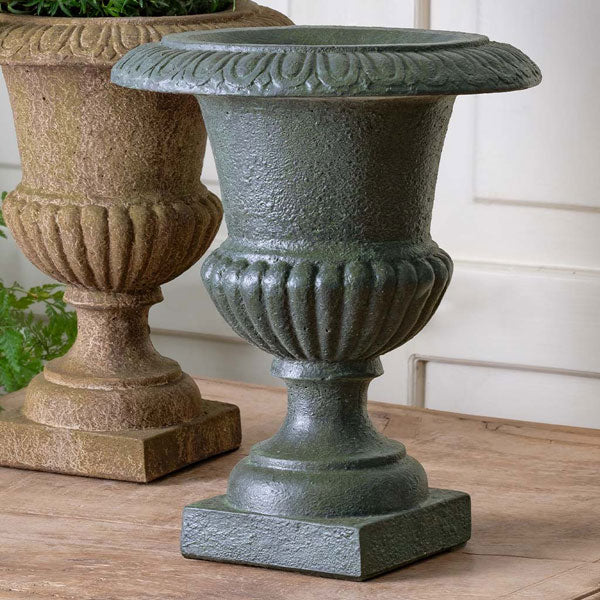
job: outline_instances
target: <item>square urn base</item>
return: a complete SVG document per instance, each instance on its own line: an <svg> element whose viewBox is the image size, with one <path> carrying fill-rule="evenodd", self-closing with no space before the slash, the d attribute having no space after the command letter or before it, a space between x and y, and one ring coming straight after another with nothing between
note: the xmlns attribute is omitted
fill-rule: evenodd
<svg viewBox="0 0 600 600"><path fill-rule="evenodd" d="M306 572L321 576L355 580L365 580L407 564L465 543L471 535L470 497L466 493L431 488L428 499L415 508L385 515L354 518L322 519L287 518L240 511L229 506L224 495L188 505L184 510L181 548L184 557L235 563Z"/></svg>
<svg viewBox="0 0 600 600"><path fill-rule="evenodd" d="M240 414L237 406L220 402L204 400L204 413L194 421L166 428L109 432L87 431L46 426L27 419L20 410L26 392L22 390L3 397L2 403L6 408L0 412L0 466L118 480L146 483L206 458L238 448L241 442Z"/></svg>

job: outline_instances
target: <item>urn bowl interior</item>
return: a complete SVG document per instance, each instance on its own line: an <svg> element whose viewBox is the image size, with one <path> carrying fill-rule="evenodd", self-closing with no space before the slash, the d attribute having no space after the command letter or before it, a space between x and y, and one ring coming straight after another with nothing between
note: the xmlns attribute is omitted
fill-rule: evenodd
<svg viewBox="0 0 600 600"><path fill-rule="evenodd" d="M478 45L489 41L486 36L468 33L399 28L319 26L288 26L284 27L272 27L202 31L194 31L164 37L163 43L170 47L191 50L222 50L242 52L267 51L339 51L366 50L371 49L382 51L387 49L391 51L441 49Z"/></svg>

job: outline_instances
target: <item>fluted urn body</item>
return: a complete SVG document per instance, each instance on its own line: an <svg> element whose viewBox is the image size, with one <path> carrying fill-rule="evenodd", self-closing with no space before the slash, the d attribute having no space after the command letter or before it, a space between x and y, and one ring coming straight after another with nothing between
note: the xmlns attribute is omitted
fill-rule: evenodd
<svg viewBox="0 0 600 600"><path fill-rule="evenodd" d="M469 497L461 492L430 489L422 466L407 454L403 445L376 432L365 410L368 382L382 373L379 356L405 343L426 325L442 299L452 274L452 260L431 238L430 227L439 160L455 96L464 93L519 89L539 83L538 68L520 51L478 35L414 30L299 27L183 34L134 51L113 69L113 80L144 89L195 94L199 100L215 154L223 196L229 239L203 263L203 280L221 314L239 335L274 356L273 373L286 381L289 393L288 416L275 436L257 445L232 471L226 496L190 505L184 513L183 555L290 568L361 579L467 541L470 533Z"/></svg>
<svg viewBox="0 0 600 600"><path fill-rule="evenodd" d="M243 0L235 10L210 15L117 19L78 19L0 15L0 57L13 111L23 171L21 184L7 197L2 210L17 242L31 262L52 278L68 285L65 299L78 310L78 338L67 355L50 362L28 387L20 415L33 425L87 432L146 432L152 429L185 428L205 418L207 406L194 382L174 361L157 354L149 339L148 312L151 305L163 299L159 286L173 279L197 262L212 241L222 219L222 204L200 181L207 136L198 105L192 97L151 94L117 87L110 82L110 68L121 56L141 43L160 40L164 34L195 29L289 23L283 15ZM215 452L183 449L183 434L162 464L150 468L143 457L130 470L128 457L114 457L119 466L94 468L93 459L65 455L60 448L35 453L4 443L0 425L0 464L144 481ZM224 425L223 450L239 445L239 417L233 407Z"/></svg>

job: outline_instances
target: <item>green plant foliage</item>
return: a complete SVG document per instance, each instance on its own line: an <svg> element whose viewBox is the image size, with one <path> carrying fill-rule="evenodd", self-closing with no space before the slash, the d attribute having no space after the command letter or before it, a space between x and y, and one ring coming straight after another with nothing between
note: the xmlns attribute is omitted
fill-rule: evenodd
<svg viewBox="0 0 600 600"><path fill-rule="evenodd" d="M30 14L43 16L82 17L124 17L147 16L172 16L211 13L231 8L234 4L234 0L0 0L0 12L9 12L15 14Z"/></svg>
<svg viewBox="0 0 600 600"><path fill-rule="evenodd" d="M32 378L41 371L45 362L63 355L70 347L75 340L77 329L75 312L67 311L63 298L64 293L59 284L49 284L26 289L16 283L6 287L0 280L0 384L5 392L15 391L27 385ZM43 305L46 319L29 310L35 303Z"/></svg>
<svg viewBox="0 0 600 600"><path fill-rule="evenodd" d="M63 355L73 344L77 331L76 313L67 310L63 297L64 293L63 286L56 284L42 285L27 289L17 283L7 286L0 278L0 394L24 388L34 376L41 371L45 362ZM43 308L45 317L32 311L32 307ZM0 227L5 225L0 207ZM0 236L6 238L5 233L0 228ZM6 194L2 193L2 201Z"/></svg>

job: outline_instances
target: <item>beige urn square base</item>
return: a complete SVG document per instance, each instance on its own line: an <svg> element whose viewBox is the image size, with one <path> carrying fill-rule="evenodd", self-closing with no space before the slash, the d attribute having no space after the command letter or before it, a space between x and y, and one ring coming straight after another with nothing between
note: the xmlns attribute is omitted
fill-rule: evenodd
<svg viewBox="0 0 600 600"><path fill-rule="evenodd" d="M190 422L160 429L131 430L116 432L87 431L46 426L30 420L23 416L20 409L25 397L25 390L4 396L1 403L4 408L0 413L0 466L127 481L146 483L201 460L238 448L241 442L241 430L239 410L237 406L221 402L204 400L204 415Z"/></svg>

